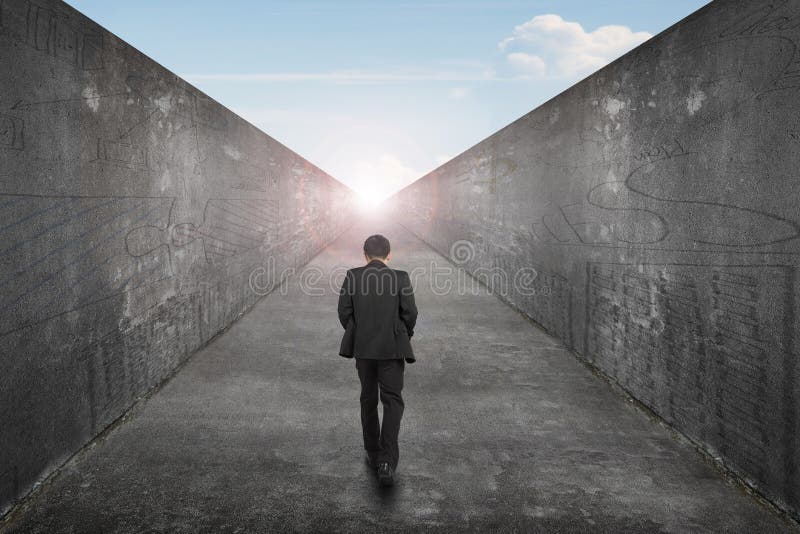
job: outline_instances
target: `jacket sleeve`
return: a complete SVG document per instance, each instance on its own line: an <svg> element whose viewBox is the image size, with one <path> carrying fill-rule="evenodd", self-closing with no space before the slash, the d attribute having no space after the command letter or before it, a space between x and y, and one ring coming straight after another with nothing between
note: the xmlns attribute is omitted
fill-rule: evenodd
<svg viewBox="0 0 800 534"><path fill-rule="evenodd" d="M349 320L354 316L353 299L353 294L352 290L353 286L353 273L348 269L340 292L338 303L338 316L341 324L346 330Z"/></svg>
<svg viewBox="0 0 800 534"><path fill-rule="evenodd" d="M400 303L399 312L400 318L406 326L410 338L412 337L417 318L418 313L414 297L413 288L408 273L403 273L400 294Z"/></svg>

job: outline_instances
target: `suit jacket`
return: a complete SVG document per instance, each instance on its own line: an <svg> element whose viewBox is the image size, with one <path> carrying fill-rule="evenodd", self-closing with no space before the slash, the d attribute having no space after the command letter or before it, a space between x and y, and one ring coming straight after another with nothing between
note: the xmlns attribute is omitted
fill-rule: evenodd
<svg viewBox="0 0 800 534"><path fill-rule="evenodd" d="M346 357L385 359L403 359L410 364L416 361L410 342L413 335L417 317L417 312L410 277L406 271L392 269L379 260L373 260L366 265L348 270L340 292L338 304L338 314L341 324L345 329L340 348L340 355Z"/></svg>

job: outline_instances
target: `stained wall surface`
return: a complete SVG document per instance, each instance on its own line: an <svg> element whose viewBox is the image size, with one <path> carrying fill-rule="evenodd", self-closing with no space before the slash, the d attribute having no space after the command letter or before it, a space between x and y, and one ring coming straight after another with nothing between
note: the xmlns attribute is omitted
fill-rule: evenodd
<svg viewBox="0 0 800 534"><path fill-rule="evenodd" d="M352 195L346 187L60 1L1 0L0 9L0 302L0 513L121 414L140 396L165 378L194 351L236 319L292 269L300 267L345 229Z"/></svg>
<svg viewBox="0 0 800 534"><path fill-rule="evenodd" d="M488 284L500 295L627 389L632 395L712 453L778 503L798 513L800 509L800 428L796 304L798 296L797 267L800 262L800 1L717 0L681 22L401 191L394 199L402 224Z"/></svg>

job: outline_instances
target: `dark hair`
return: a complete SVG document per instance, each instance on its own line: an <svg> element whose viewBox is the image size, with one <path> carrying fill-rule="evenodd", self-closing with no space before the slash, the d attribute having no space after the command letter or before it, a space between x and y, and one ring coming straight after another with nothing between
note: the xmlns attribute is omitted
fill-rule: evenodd
<svg viewBox="0 0 800 534"><path fill-rule="evenodd" d="M389 255L390 249L390 243L388 239L382 235L378 234L368 237L364 243L363 251L370 258L379 258L384 259Z"/></svg>

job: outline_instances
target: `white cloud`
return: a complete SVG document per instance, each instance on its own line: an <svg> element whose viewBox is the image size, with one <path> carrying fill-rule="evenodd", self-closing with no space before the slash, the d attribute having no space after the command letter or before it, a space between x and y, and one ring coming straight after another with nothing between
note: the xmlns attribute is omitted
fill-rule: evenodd
<svg viewBox="0 0 800 534"><path fill-rule="evenodd" d="M244 106L231 108L233 112L259 127L264 128L268 133L273 125L308 124L316 125L321 122L338 127L352 127L365 121L354 116L338 113L307 109L295 109L260 107L248 107Z"/></svg>
<svg viewBox="0 0 800 534"><path fill-rule="evenodd" d="M537 16L514 29L512 35L499 43L499 48L507 54L506 58L509 64L521 74L529 76L572 77L589 74L605 65L653 36L647 32L635 32L626 26L618 25L606 25L587 33L579 23L567 21L557 15L550 14Z"/></svg>
<svg viewBox="0 0 800 534"><path fill-rule="evenodd" d="M223 73L185 74L180 76L192 82L216 81L233 82L318 82L340 84L366 84L408 82L437 82L486 81L496 79L495 73L490 68L462 70L442 70L434 68L426 69L410 69L400 68L396 70L384 71L374 71L354 69L325 72L288 72L266 73L236 74Z"/></svg>
<svg viewBox="0 0 800 534"><path fill-rule="evenodd" d="M450 89L448 93L448 97L452 99L461 99L465 98L469 96L470 92L468 88L460 87L455 87Z"/></svg>
<svg viewBox="0 0 800 534"><path fill-rule="evenodd" d="M523 52L514 52L507 55L507 61L515 70L523 75L527 75L535 77L541 77L546 74L547 68L545 61L541 57Z"/></svg>

